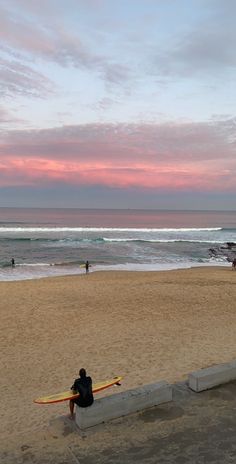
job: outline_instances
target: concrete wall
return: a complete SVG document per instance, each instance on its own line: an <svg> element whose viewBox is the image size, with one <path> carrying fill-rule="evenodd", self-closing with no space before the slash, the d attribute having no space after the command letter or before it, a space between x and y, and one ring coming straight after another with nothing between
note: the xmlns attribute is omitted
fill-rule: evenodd
<svg viewBox="0 0 236 464"><path fill-rule="evenodd" d="M209 389L215 386L226 383L232 380L236 380L236 361L233 362L221 364L194 372L189 375L188 382L189 386L193 391L198 392Z"/></svg>
<svg viewBox="0 0 236 464"><path fill-rule="evenodd" d="M93 405L87 408L81 408L76 405L76 423L82 430L92 426L117 418L149 408L172 400L172 387L166 381L160 381L160 382L148 385L147 385L99 399L95 399Z"/></svg>

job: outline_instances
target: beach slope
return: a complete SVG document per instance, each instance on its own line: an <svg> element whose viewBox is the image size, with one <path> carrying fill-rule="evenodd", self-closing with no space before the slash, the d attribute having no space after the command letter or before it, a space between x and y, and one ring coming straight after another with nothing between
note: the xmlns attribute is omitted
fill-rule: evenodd
<svg viewBox="0 0 236 464"><path fill-rule="evenodd" d="M69 389L81 366L85 367L95 382L121 374L125 378L119 391L164 379L173 382L186 378L191 371L217 363L226 362L236 358L236 312L235 308L236 294L236 273L229 267L212 267L160 272L97 272L86 275L13 282L0 282L1 297L0 310L2 335L0 344L1 356L1 384L0 399L2 431L0 437L3 443L7 436L19 440L19 434L45 428L53 418L67 413L68 403L61 403L47 406L34 404L33 400L38 397ZM117 392L114 387L104 394Z"/></svg>

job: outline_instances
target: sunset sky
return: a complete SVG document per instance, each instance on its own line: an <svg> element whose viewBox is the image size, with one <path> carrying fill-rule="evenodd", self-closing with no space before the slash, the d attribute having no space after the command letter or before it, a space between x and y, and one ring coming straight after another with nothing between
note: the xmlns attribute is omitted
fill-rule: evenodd
<svg viewBox="0 0 236 464"><path fill-rule="evenodd" d="M236 76L236 0L0 0L0 206L11 206L185 209L236 209L236 152L235 148L236 96L235 80Z"/></svg>

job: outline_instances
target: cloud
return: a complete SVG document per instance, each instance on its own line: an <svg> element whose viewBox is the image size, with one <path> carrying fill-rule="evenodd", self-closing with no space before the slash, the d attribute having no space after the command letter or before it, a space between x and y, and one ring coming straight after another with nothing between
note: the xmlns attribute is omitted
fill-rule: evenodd
<svg viewBox="0 0 236 464"><path fill-rule="evenodd" d="M236 69L236 56L235 52L236 42L236 32L235 23L236 5L234 1L230 0L226 2L222 0L204 0L200 6L204 14L204 19L203 16L188 33L173 39L170 45L165 51L157 52L154 58L156 73L169 77L173 76L188 77L193 77L203 75L211 75L215 72L215 77L219 77L224 78L226 70Z"/></svg>
<svg viewBox="0 0 236 464"><path fill-rule="evenodd" d="M6 123L10 123L14 124L18 122L22 122L22 119L18 118L12 113L7 109L1 106L0 107L0 123L2 124Z"/></svg>
<svg viewBox="0 0 236 464"><path fill-rule="evenodd" d="M59 181L73 185L103 185L111 187L126 188L134 187L149 189L190 189L194 191L208 191L214 189L218 191L235 191L235 173L236 169L235 150L235 119L205 123L171 124L153 124L129 124L111 125L99 124L80 126L71 126L38 131L12 131L2 136L2 143L0 147L0 185L42 185L46 183Z"/></svg>
<svg viewBox="0 0 236 464"><path fill-rule="evenodd" d="M22 10L18 11L15 9L10 10L6 7L2 12L0 19L0 37L2 45L2 51L6 50L14 56L18 54L23 59L31 59L40 58L47 61L56 63L63 67L67 67L72 66L76 68L82 68L96 72L109 83L114 85L118 85L127 80L130 72L128 66L120 64L114 60L90 51L89 47L85 45L83 41L79 36L66 28L63 18L63 12L56 14L58 7L56 3L54 11L52 4L44 3L45 7L45 11L39 22L38 14L43 11L42 5L36 7L31 5L30 9L26 8L27 2L21 1ZM51 18L50 23L47 17ZM15 2L11 2L14 7ZM29 11L31 15L29 18Z"/></svg>
<svg viewBox="0 0 236 464"><path fill-rule="evenodd" d="M234 140L236 120L232 117L225 120L221 117L219 121L215 119L209 122L195 123L131 124L88 124L75 126L65 126L41 130L10 131L11 133L2 134L2 142L5 152L9 156L15 155L27 157L31 156L43 158L51 157L55 159L84 160L91 162L101 159L112 162L119 163L151 160L153 162L163 163L176 161L181 162L190 161L199 162L208 160L235 159L235 154L232 142Z"/></svg>
<svg viewBox="0 0 236 464"><path fill-rule="evenodd" d="M197 15L195 22L190 21L190 27L189 32L180 32L164 43L158 40L158 47L153 45L154 38L150 40L147 30L144 35L139 32L135 42L135 48L129 48L132 42L126 30L121 38L120 31L122 24L115 28L115 33L109 28L114 19L113 15L109 16L109 25L102 30L100 24L94 27L94 37L102 37L102 47L104 51L100 53L92 49L92 40L81 30L73 32L73 28L68 26L65 11L65 3L54 0L38 2L29 2L25 0L9 0L2 9L0 20L0 36L2 47L13 55L20 54L21 59L41 60L57 64L62 67L71 67L88 70L98 74L108 84L112 86L119 86L132 81L135 88L141 73L149 79L155 75L161 84L163 75L166 83L172 77L190 78L209 75L223 79L226 70L234 69L236 65L236 56L234 52L236 44L236 29L234 23L235 3L231 0L224 2L220 0L199 0L199 10L202 15ZM97 9L100 13L104 5L104 13L108 14L106 8L109 3L97 0L84 1L68 0L66 12L70 11L78 13L81 9ZM126 48L127 52L118 58L121 45ZM194 1L189 9L190 18L196 7ZM134 16L134 20L142 20L138 11ZM105 47L104 40L112 42L113 46ZM140 66L140 61L145 62L145 66Z"/></svg>
<svg viewBox="0 0 236 464"><path fill-rule="evenodd" d="M5 59L0 59L0 71L1 75L0 88L0 96L7 97L16 95L31 96L43 98L47 97L50 94L54 93L53 88L52 82L41 74L35 71L31 67L22 64L16 61L12 61Z"/></svg>
<svg viewBox="0 0 236 464"><path fill-rule="evenodd" d="M62 24L60 29L49 25L37 22L35 17L33 22L25 16L19 14L15 11L13 15L6 11L2 11L0 22L0 37L3 45L14 50L18 50L22 53L28 53L32 55L37 55L47 60L54 61L62 65L83 65L88 67L94 62L95 56L91 57L83 46L78 37L74 37L71 33L64 31Z"/></svg>

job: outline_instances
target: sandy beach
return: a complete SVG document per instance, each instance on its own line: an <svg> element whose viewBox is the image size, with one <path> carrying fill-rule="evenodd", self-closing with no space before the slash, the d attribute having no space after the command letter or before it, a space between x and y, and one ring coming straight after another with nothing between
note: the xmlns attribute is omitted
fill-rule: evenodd
<svg viewBox="0 0 236 464"><path fill-rule="evenodd" d="M125 390L136 386L164 379L173 382L186 378L188 373L196 369L236 359L236 313L235 309L236 293L236 273L229 267L198 268L161 272L98 272L85 275L12 282L0 282L1 298L0 302L1 322L1 436L2 447L6 439L19 443L20 435L45 429L50 421L68 412L68 403L45 406L32 403L35 398L69 388L81 367L85 367L95 382L118 375L125 377L120 388ZM106 394L118 391L112 387Z"/></svg>

